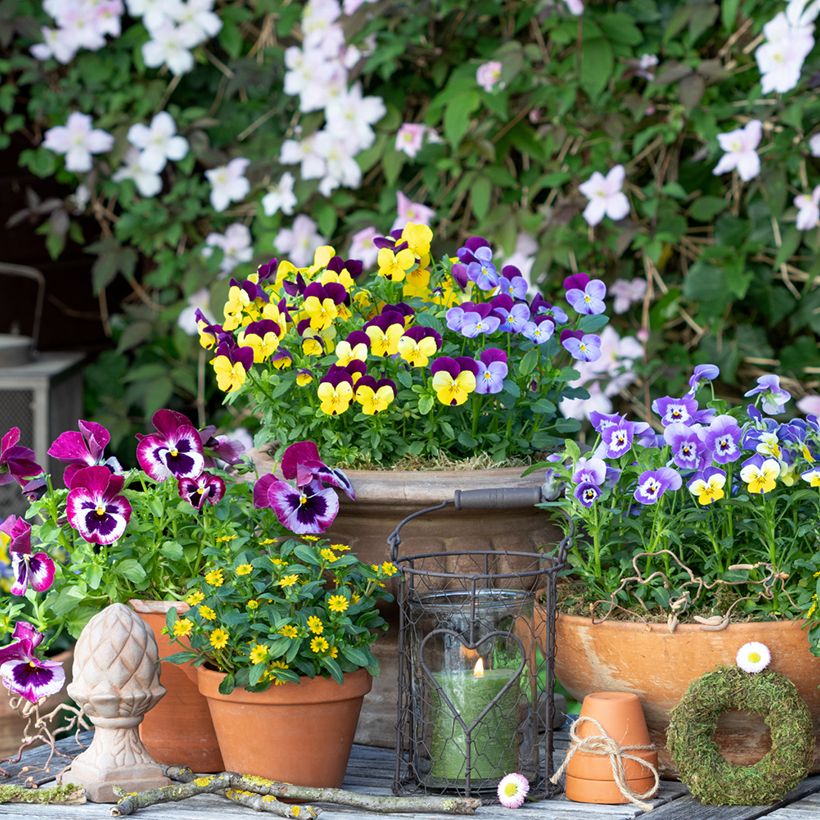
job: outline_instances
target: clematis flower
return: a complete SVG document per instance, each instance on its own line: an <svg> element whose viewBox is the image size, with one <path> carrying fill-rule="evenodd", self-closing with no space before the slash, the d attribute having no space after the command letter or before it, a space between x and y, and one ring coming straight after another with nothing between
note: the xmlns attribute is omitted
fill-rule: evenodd
<svg viewBox="0 0 820 820"><path fill-rule="evenodd" d="M372 242L379 233L374 226L368 226L356 232L351 238L351 243L349 252L350 256L361 260L365 267L370 267L377 261L378 250Z"/></svg>
<svg viewBox="0 0 820 820"><path fill-rule="evenodd" d="M809 152L812 157L820 157L820 131L810 137L808 141L809 147Z"/></svg>
<svg viewBox="0 0 820 820"><path fill-rule="evenodd" d="M12 595L23 596L30 585L35 592L43 592L49 589L53 582L55 571L54 561L44 552L32 554L31 541L31 526L17 515L11 515L0 524L0 546L10 554L13 583L9 590Z"/></svg>
<svg viewBox="0 0 820 820"><path fill-rule="evenodd" d="M431 367L432 379L432 386L439 401L443 404L450 406L459 406L466 402L470 394L476 390L477 384L478 364L472 359L468 357L460 357L456 359L449 357L440 357L434 361Z"/></svg>
<svg viewBox="0 0 820 820"><path fill-rule="evenodd" d="M153 198L162 190L162 178L158 173L146 167L143 163L143 155L135 149L131 149L126 153L123 166L116 171L111 179L115 181L132 180L140 195L146 198Z"/></svg>
<svg viewBox="0 0 820 820"><path fill-rule="evenodd" d="M435 211L421 203L413 202L399 190L397 193L397 217L393 224L392 229L396 229L401 228L409 222L428 225L435 219Z"/></svg>
<svg viewBox="0 0 820 820"><path fill-rule="evenodd" d="M317 230L317 224L308 216L301 214L295 218L291 228L285 228L279 231L274 241L274 245L280 253L288 255L294 265L301 266L309 265L316 250L326 243Z"/></svg>
<svg viewBox="0 0 820 820"><path fill-rule="evenodd" d="M377 380L364 374L357 382L355 388L355 400L361 407L364 415L375 415L387 409L394 400L396 395L396 385L391 379L383 379Z"/></svg>
<svg viewBox="0 0 820 820"><path fill-rule="evenodd" d="M213 10L215 0L186 0L186 2L177 2L168 9L168 13L177 24L190 30L191 36L196 38L196 42L203 42L219 33L222 27L222 23L219 17Z"/></svg>
<svg viewBox="0 0 820 820"><path fill-rule="evenodd" d="M149 172L158 173L163 170L169 160L178 161L184 158L189 149L188 140L176 134L176 125L171 115L163 110L154 116L149 126L138 124L131 126L128 132L128 140L140 153L140 165Z"/></svg>
<svg viewBox="0 0 820 820"><path fill-rule="evenodd" d="M412 158L414 158L423 146L423 142L426 126L422 124L408 123L403 123L397 131L395 143L395 149L403 153Z"/></svg>
<svg viewBox="0 0 820 820"><path fill-rule="evenodd" d="M196 510L201 510L206 502L215 505L223 498L226 488L224 480L218 476L208 472L202 472L199 476L192 478L180 478L178 484L179 497L190 503Z"/></svg>
<svg viewBox="0 0 820 820"><path fill-rule="evenodd" d="M231 202L239 202L250 192L250 184L245 176L245 172L251 161L244 158L234 158L227 165L211 169L205 172L206 177L211 185L210 201L213 208L218 212L224 211Z"/></svg>
<svg viewBox="0 0 820 820"><path fill-rule="evenodd" d="M583 484L591 484L600 487L605 482L607 465L601 458L595 457L582 457L576 462L572 478L573 483L580 485Z"/></svg>
<svg viewBox="0 0 820 820"><path fill-rule="evenodd" d="M476 72L476 83L487 92L491 92L497 87L502 89L505 85L501 82L502 68L502 64L498 61L489 61L480 65Z"/></svg>
<svg viewBox="0 0 820 820"><path fill-rule="evenodd" d="M762 134L762 123L758 120L751 120L743 128L724 133L718 134L718 142L725 153L713 171L713 175L719 175L736 170L743 181L747 182L756 177L760 171L760 161L756 150L760 142Z"/></svg>
<svg viewBox="0 0 820 820"><path fill-rule="evenodd" d="M42 660L36 657L35 651L44 638L43 634L37 631L33 625L24 621L18 621L15 626L10 644L0 649L0 677L7 689L33 703L37 703L41 700L60 691L65 681L65 673L61 662Z"/></svg>
<svg viewBox="0 0 820 820"><path fill-rule="evenodd" d="M635 278L631 280L618 279L614 282L609 290L614 299L613 304L613 309L616 314L622 314L628 311L632 304L642 301L646 290L646 280L641 278Z"/></svg>
<svg viewBox="0 0 820 820"><path fill-rule="evenodd" d="M202 472L204 465L204 458L201 440L197 430L185 415L168 409L162 409L155 412L151 421L158 432L150 434L137 434L138 442L136 454L140 466L153 480L161 482L172 476L178 479L185 478L194 478Z"/></svg>
<svg viewBox="0 0 820 820"><path fill-rule="evenodd" d="M779 13L763 27L764 42L755 50L755 56L761 75L761 85L764 95L773 91L784 94L792 89L799 83L801 70L805 59L814 47L813 28L813 22L820 8L815 2L806 7L807 0L791 0L785 11Z"/></svg>
<svg viewBox="0 0 820 820"><path fill-rule="evenodd" d="M100 154L111 150L114 140L112 135L100 129L94 129L90 116L77 112L72 112L64 126L56 126L45 132L43 147L56 153L65 155L67 170L77 172L89 172L92 167L92 154Z"/></svg>
<svg viewBox="0 0 820 820"><path fill-rule="evenodd" d="M295 180L293 175L289 172L285 172L276 185L270 187L268 191L261 201L264 213L268 216L272 216L277 213L280 212L286 215L291 215L297 203L297 199L293 191L294 184Z"/></svg>
<svg viewBox="0 0 820 820"><path fill-rule="evenodd" d="M222 257L220 263L220 272L225 275L232 273L234 269L243 263L250 262L253 256L252 238L249 230L243 223L234 223L229 225L223 234L212 232L207 234L202 255L207 258L211 256L214 249L222 250Z"/></svg>
<svg viewBox="0 0 820 820"><path fill-rule="evenodd" d="M317 393L321 403L319 408L328 415L337 416L346 412L354 398L353 380L348 372L343 368L332 366L328 372L323 378L318 386Z"/></svg>
<svg viewBox="0 0 820 820"><path fill-rule="evenodd" d="M194 59L191 51L200 41L198 33L193 27L175 25L171 20L166 18L157 28L149 28L151 39L144 43L142 47L142 55L145 65L151 68L158 68L165 65L174 76L180 76L191 71L194 66Z"/></svg>
<svg viewBox="0 0 820 820"><path fill-rule="evenodd" d="M624 165L616 165L604 176L598 172L593 173L590 179L580 185L579 190L589 201L583 213L583 217L592 228L598 224L607 216L614 221L618 221L626 217L629 213L630 208L628 199L622 191L625 175Z"/></svg>
<svg viewBox="0 0 820 820"><path fill-rule="evenodd" d="M707 506L725 497L724 487L726 483L726 473L719 469L714 467L707 467L699 473L686 485L690 491L697 499L700 505Z"/></svg>
<svg viewBox="0 0 820 820"><path fill-rule="evenodd" d="M592 334L585 334L581 331L564 330L561 334L561 344L572 356L576 360L587 362L593 362L600 358L601 353L600 348L601 340L599 336Z"/></svg>
<svg viewBox="0 0 820 820"><path fill-rule="evenodd" d="M711 454L712 459L720 464L724 464L736 461L740 457L741 451L740 445L741 431L735 419L728 415L721 415L714 418L706 430L704 439L707 448Z"/></svg>
<svg viewBox="0 0 820 820"><path fill-rule="evenodd" d="M352 143L357 151L362 151L372 146L376 136L372 127L386 115L386 107L381 97L371 96L364 96L361 84L357 83L330 99L325 107L325 113L328 130L337 134L343 134L348 145ZM407 221L418 221L408 217Z"/></svg>
<svg viewBox="0 0 820 820"><path fill-rule="evenodd" d="M12 427L0 440L0 486L16 481L21 487L25 487L29 480L43 473L42 467L36 462L34 451L27 447L19 445L20 431L19 427Z"/></svg>
<svg viewBox="0 0 820 820"><path fill-rule="evenodd" d="M678 490L682 485L682 478L674 469L663 467L657 470L648 470L643 472L639 478L637 487L634 493L634 498L640 503L646 505L655 504L667 490Z"/></svg>
<svg viewBox="0 0 820 820"><path fill-rule="evenodd" d="M89 543L100 545L109 545L118 540L124 532L131 515L131 505L125 497L119 494L123 487L124 479L122 475L114 475L104 466L91 466L78 470L73 476L66 502L66 511L69 523Z"/></svg>
<svg viewBox="0 0 820 820"><path fill-rule="evenodd" d="M796 218L796 225L797 229L803 231L812 230L820 225L820 184L813 189L812 195L798 195L794 200L794 204L798 211Z"/></svg>
<svg viewBox="0 0 820 820"><path fill-rule="evenodd" d="M524 803L530 788L527 778L520 774L516 773L512 773L505 776L499 783L497 789L497 793L499 801L504 807L512 809L518 808Z"/></svg>
<svg viewBox="0 0 820 820"><path fill-rule="evenodd" d="M582 315L594 315L603 313L606 309L604 300L607 290L605 283L601 280L595 279L588 282L583 289L571 288L566 292L566 299L576 312Z"/></svg>
<svg viewBox="0 0 820 820"><path fill-rule="evenodd" d="M664 428L664 440L670 446L673 460L678 467L685 470L698 470L705 466L707 459L707 449L700 436L700 426L689 426L679 423L673 423Z"/></svg>
<svg viewBox="0 0 820 820"><path fill-rule="evenodd" d="M741 479L747 484L747 488L750 493L763 494L774 489L776 485L776 480L781 471L780 463L774 459L765 459L760 455L755 455L745 461L740 472Z"/></svg>
<svg viewBox="0 0 820 820"><path fill-rule="evenodd" d="M401 358L413 367L426 367L431 359L441 347L442 341L441 335L431 328L418 325L407 329L398 341L397 350Z"/></svg>
<svg viewBox="0 0 820 820"><path fill-rule="evenodd" d="M496 394L502 391L504 386L504 380L508 374L507 353L497 348L486 348L480 355L480 359L477 363L478 371L476 375L476 392L480 394Z"/></svg>
<svg viewBox="0 0 820 820"><path fill-rule="evenodd" d="M745 672L752 674L758 673L764 670L769 664L771 660L771 654L769 649L765 644L758 642L749 642L740 647L736 655L736 665Z"/></svg>
<svg viewBox="0 0 820 820"><path fill-rule="evenodd" d="M689 396L694 395L702 381L712 381L718 378L720 374L720 370L716 365L710 364L702 364L695 367L688 383L690 387Z"/></svg>
<svg viewBox="0 0 820 820"><path fill-rule="evenodd" d="M778 376L773 374L769 374L758 377L756 387L746 392L743 396L748 397L757 395L761 396L762 402L762 409L767 413L771 415L776 415L782 413L785 405L791 398L791 394L780 386L780 380Z"/></svg>
<svg viewBox="0 0 820 820"><path fill-rule="evenodd" d="M564 3L568 11L574 16L581 16L584 11L584 4L583 0L564 0Z"/></svg>
<svg viewBox="0 0 820 820"><path fill-rule="evenodd" d="M121 466L116 458L112 457L106 459L104 453L105 447L110 443L110 432L103 426L94 422L80 420L78 423L79 431L67 431L60 434L54 441L48 451L49 456L69 463L64 471L63 480L66 486L70 486L73 475L80 469L87 466L104 465L116 474L122 472Z"/></svg>

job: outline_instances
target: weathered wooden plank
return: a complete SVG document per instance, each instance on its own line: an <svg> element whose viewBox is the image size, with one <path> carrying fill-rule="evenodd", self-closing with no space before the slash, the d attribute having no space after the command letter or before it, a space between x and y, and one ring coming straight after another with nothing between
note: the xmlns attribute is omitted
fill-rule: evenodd
<svg viewBox="0 0 820 820"><path fill-rule="evenodd" d="M792 804L784 808L779 809L767 816L768 820L808 820L820 817L820 792L811 795Z"/></svg>

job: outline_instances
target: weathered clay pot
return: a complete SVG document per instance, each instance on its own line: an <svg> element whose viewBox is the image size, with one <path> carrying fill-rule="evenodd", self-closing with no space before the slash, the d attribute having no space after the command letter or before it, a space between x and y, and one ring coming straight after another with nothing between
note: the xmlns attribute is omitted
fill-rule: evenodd
<svg viewBox="0 0 820 820"><path fill-rule="evenodd" d="M451 471L346 471L356 491L357 501L351 502L341 493L341 509L327 536L333 540L348 544L361 560L368 563L380 563L390 558L387 538L398 523L408 514L453 497L456 490L537 486L543 478L542 472L521 478L522 467L500 469ZM453 507L416 519L402 530L401 555L464 549L533 551L558 542L562 534L544 511L533 508L456 511ZM364 744L392 747L395 742L398 666L397 651L398 608L394 605L383 607L383 614L390 624L390 630L375 643L373 651L382 669L365 701L356 741ZM253 459L261 475L273 470L276 464L269 454L254 450ZM515 569L515 563L502 554L497 565L500 572ZM448 570L458 568L455 557ZM397 587L394 582L391 591L395 594Z"/></svg>
<svg viewBox="0 0 820 820"><path fill-rule="evenodd" d="M299 683L286 683L257 693L238 688L226 696L218 691L225 674L199 666L198 683L200 692L207 698L226 769L299 785L315 787L340 787L344 777L364 696L370 689L372 678L364 668L345 675L342 685L328 677L302 678Z"/></svg>
<svg viewBox="0 0 820 820"><path fill-rule="evenodd" d="M722 631L708 631L695 624L680 624L672 634L665 625L610 620L596 625L586 617L559 615L556 628L556 676L572 696L581 701L590 692L605 690L634 692L641 699L652 739L658 748L662 773L669 777L677 774L666 747L666 732L670 711L679 701L693 680L721 665L734 665L737 651L746 642L759 641L770 647L772 655L771 667L791 679L808 705L814 720L816 739L820 728L820 659L811 654L806 632L797 621L756 622L732 624ZM771 746L768 731L758 716L732 711L721 718L716 738L726 758L736 764L747 765L758 761ZM820 771L820 743L816 741L813 771Z"/></svg>
<svg viewBox="0 0 820 820"><path fill-rule="evenodd" d="M181 615L189 609L185 602L147 601L133 599L128 603L152 630L157 643L161 662L160 679L167 693L145 716L139 728L140 738L150 754L158 763L188 766L196 772L221 772L224 768L206 699L199 693L196 670L190 663L180 665L161 660L182 650L181 646L172 642L162 631L165 625L167 612L174 605Z"/></svg>
<svg viewBox="0 0 820 820"><path fill-rule="evenodd" d="M0 758L4 758L18 751L27 721L16 711L12 710L9 702L12 695L5 687L0 687ZM51 696L41 705L39 710L41 715L46 715L68 699L65 686L61 691ZM62 662L66 677L66 686L72 681L73 650L66 650L49 659Z"/></svg>

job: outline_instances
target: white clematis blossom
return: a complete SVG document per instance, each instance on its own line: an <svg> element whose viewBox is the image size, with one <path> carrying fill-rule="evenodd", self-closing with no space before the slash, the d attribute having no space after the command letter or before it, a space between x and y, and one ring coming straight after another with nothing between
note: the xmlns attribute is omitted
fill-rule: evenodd
<svg viewBox="0 0 820 820"><path fill-rule="evenodd" d="M383 101L380 97L363 97L361 85L356 83L345 95L330 101L326 108L327 130L337 137L346 139L351 146L355 146L357 150L364 150L370 147L376 139L371 126L383 118L387 110Z"/></svg>
<svg viewBox="0 0 820 820"><path fill-rule="evenodd" d="M220 264L220 271L225 275L230 274L238 265L251 261L253 253L252 238L249 229L243 223L234 223L227 228L224 234L214 232L207 235L205 240L206 248L202 251L203 256L208 257L212 254L215 247L222 250L222 258Z"/></svg>
<svg viewBox="0 0 820 820"><path fill-rule="evenodd" d="M785 10L779 13L763 27L764 43L755 50L755 56L761 75L761 86L764 93L776 92L785 93L791 90L798 84L803 64L814 45L814 22L820 12L820 0L791 0Z"/></svg>
<svg viewBox="0 0 820 820"><path fill-rule="evenodd" d="M274 240L274 245L278 252L285 255L299 268L310 264L316 249L327 243L318 233L316 223L309 217L305 215L299 215L295 219L291 228L282 229Z"/></svg>
<svg viewBox="0 0 820 820"><path fill-rule="evenodd" d="M198 333L198 326L196 316L197 310L200 310L205 317L207 321L213 323L214 319L210 314L210 292L206 289L202 289L195 292L189 297L187 306L181 312L177 321L178 326L189 336L196 336Z"/></svg>
<svg viewBox="0 0 820 820"><path fill-rule="evenodd" d="M606 215L615 222L624 218L629 214L629 202L622 190L625 174L623 165L616 165L604 176L598 172L593 173L589 180L579 186L579 190L589 201L583 213L584 218L591 227L600 223Z"/></svg>
<svg viewBox="0 0 820 820"><path fill-rule="evenodd" d="M278 184L271 187L266 195L262 198L262 205L264 212L267 216L271 216L279 212L288 215L292 214L297 201L297 199L293 191L295 181L293 175L289 172L285 172L280 179Z"/></svg>
<svg viewBox="0 0 820 820"><path fill-rule="evenodd" d="M132 180L142 197L151 198L157 195L162 187L162 180L156 169L146 167L144 163L144 155L133 147L126 155L123 166L113 176L114 181Z"/></svg>
<svg viewBox="0 0 820 820"><path fill-rule="evenodd" d="M213 12L214 0L188 0L184 3L168 4L168 14L178 26L186 28L191 38L195 40L197 44L205 41L215 36L222 29L222 23L219 17Z"/></svg>
<svg viewBox="0 0 820 820"><path fill-rule="evenodd" d="M46 131L43 146L56 153L65 155L67 171L86 172L92 169L92 155L106 152L111 150L114 140L112 135L100 129L95 129L89 116L75 111L69 117L65 126L57 126Z"/></svg>
<svg viewBox="0 0 820 820"><path fill-rule="evenodd" d="M155 68L165 65L176 76L190 72L194 66L194 59L190 49L197 45L199 41L196 31L189 27L175 25L167 20L151 32L151 39L142 46L142 56L147 67Z"/></svg>
<svg viewBox="0 0 820 820"><path fill-rule="evenodd" d="M813 189L812 195L800 195L794 198L794 204L798 209L796 220L796 227L802 231L812 230L820 225L820 184Z"/></svg>
<svg viewBox="0 0 820 820"><path fill-rule="evenodd" d="M172 117L168 113L163 111L154 116L149 127L139 123L132 126L128 132L128 141L142 153L142 165L146 168L155 172L161 172L168 160L179 161L188 153L188 140L176 134L176 126Z"/></svg>
<svg viewBox="0 0 820 820"><path fill-rule="evenodd" d="M762 137L762 123L758 120L751 120L743 128L724 133L718 134L718 142L725 153L713 170L713 175L719 175L736 170L743 181L747 182L756 177L760 171L760 161L756 150Z"/></svg>
<svg viewBox="0 0 820 820"><path fill-rule="evenodd" d="M211 184L210 202L217 212L224 211L231 202L241 201L250 192L250 184L244 175L250 161L244 158L235 158L226 165L206 171L206 176Z"/></svg>

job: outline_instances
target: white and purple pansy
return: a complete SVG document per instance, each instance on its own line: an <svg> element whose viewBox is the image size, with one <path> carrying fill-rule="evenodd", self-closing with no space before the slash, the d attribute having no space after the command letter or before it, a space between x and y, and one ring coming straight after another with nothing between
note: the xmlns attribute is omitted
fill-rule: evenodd
<svg viewBox="0 0 820 820"><path fill-rule="evenodd" d="M531 316L530 309L526 303L522 302L511 305L509 309L499 306L493 309L503 318L498 330L510 333L520 333L530 320Z"/></svg>
<svg viewBox="0 0 820 820"><path fill-rule="evenodd" d="M594 483L587 482L576 485L573 495L582 505L588 508L594 503L601 494L601 488Z"/></svg>
<svg viewBox="0 0 820 820"><path fill-rule="evenodd" d="M51 587L54 579L55 567L53 560L44 552L32 553L31 542L31 526L17 515L11 515L0 524L0 544L4 544L10 555L13 580L10 590L11 594L18 596L24 595L29 587L38 592L44 592Z"/></svg>
<svg viewBox="0 0 820 820"><path fill-rule="evenodd" d="M673 461L680 469L696 471L703 468L709 462L706 444L702 441L703 431L699 424L691 427L680 423L675 423L664 427L664 440L670 446Z"/></svg>
<svg viewBox="0 0 820 820"><path fill-rule="evenodd" d="M474 282L478 288L484 291L488 291L492 290L499 285L500 278L497 270L492 261L492 249L488 246L483 246L476 249L473 253L473 260L467 264L467 275L469 280Z"/></svg>
<svg viewBox="0 0 820 820"><path fill-rule="evenodd" d="M68 463L64 472L63 480L66 486L70 485L72 478L76 471L86 466L105 465L113 472L122 472L122 468L116 458L105 459L104 451L110 440L110 432L103 426L94 422L78 420L79 431L65 431L55 439L48 451L49 456Z"/></svg>
<svg viewBox="0 0 820 820"><path fill-rule="evenodd" d="M600 448L604 457L617 459L630 450L633 441L635 425L631 422L627 421L623 417L619 417L618 422L603 428L601 434L602 443Z"/></svg>
<svg viewBox="0 0 820 820"><path fill-rule="evenodd" d="M204 468L204 457L201 439L197 430L185 415L168 409L160 409L154 415L151 420L158 433L144 435L138 433L137 459L142 469L152 478L157 481L163 481L172 476L178 479L185 478L194 478L200 474Z"/></svg>
<svg viewBox="0 0 820 820"><path fill-rule="evenodd" d="M720 373L718 366L711 364L702 364L695 367L688 383L690 388L688 395L694 395L702 382L711 382L719 377Z"/></svg>
<svg viewBox="0 0 820 820"><path fill-rule="evenodd" d="M124 476L112 474L106 467L100 466L82 468L74 474L66 502L66 510L69 523L87 542L99 545L108 545L114 543L123 535L131 514L131 506L127 499L118 493L123 489Z"/></svg>
<svg viewBox="0 0 820 820"><path fill-rule="evenodd" d="M607 474L607 466L603 459L596 457L582 457L576 462L572 479L573 483L578 484L593 484L599 487L603 485Z"/></svg>
<svg viewBox="0 0 820 820"><path fill-rule="evenodd" d="M215 466L215 461L220 461L231 466L241 463L243 454L247 451L246 445L238 436L216 435L216 428L213 424L200 429L199 434L205 457L205 468L211 468Z"/></svg>
<svg viewBox="0 0 820 820"><path fill-rule="evenodd" d="M562 346L569 352L574 359L585 362L593 362L600 358L601 354L601 341L600 337L594 334L586 334L579 330L563 330L560 336Z"/></svg>
<svg viewBox="0 0 820 820"><path fill-rule="evenodd" d="M682 478L674 469L663 467L656 470L648 470L643 472L639 478L637 486L634 492L634 498L640 503L646 505L655 504L667 490L677 491L682 485Z"/></svg>
<svg viewBox="0 0 820 820"><path fill-rule="evenodd" d="M347 475L340 469L330 467L322 461L317 447L314 442L308 440L294 443L284 450L281 464L282 474L286 479L295 480L298 487L304 487L317 480L326 485L342 490L351 500L355 500L356 496L355 491Z"/></svg>
<svg viewBox="0 0 820 820"><path fill-rule="evenodd" d="M757 380L757 386L743 394L747 397L760 396L762 409L771 416L784 412L784 406L791 398L791 394L780 386L780 377L773 374L762 375Z"/></svg>
<svg viewBox="0 0 820 820"><path fill-rule="evenodd" d="M201 510L206 502L214 506L223 498L226 488L224 480L220 477L208 472L203 472L195 478L181 478L178 482L178 491L181 498L187 501L197 510Z"/></svg>
<svg viewBox="0 0 820 820"><path fill-rule="evenodd" d="M555 325L552 319L546 316L536 316L532 320L525 322L520 332L523 336L536 344L541 344L545 343L553 336Z"/></svg>
<svg viewBox="0 0 820 820"><path fill-rule="evenodd" d="M712 420L705 432L705 443L714 461L720 464L724 464L736 461L741 455L740 441L741 437L741 431L737 421L730 415L719 415Z"/></svg>
<svg viewBox="0 0 820 820"><path fill-rule="evenodd" d="M281 524L293 533L300 534L317 534L325 531L334 521L339 509L339 498L332 488L324 488L319 481L313 481L303 486L294 486L269 474L259 479L254 486L254 505L260 508L269 507L273 510Z"/></svg>
<svg viewBox="0 0 820 820"><path fill-rule="evenodd" d="M34 450L19 444L20 436L20 428L13 427L0 438L0 486L16 481L21 487L25 487L31 479L43 473L42 467L36 462Z"/></svg>
<svg viewBox="0 0 820 820"><path fill-rule="evenodd" d="M604 313L606 306L604 301L607 290L605 283L601 280L595 279L587 282L583 288L571 287L566 292L566 300L579 315L594 315Z"/></svg>
<svg viewBox="0 0 820 820"><path fill-rule="evenodd" d="M687 395L680 398L665 396L657 399L651 404L652 409L661 419L662 425L667 426L674 423L690 424L695 423L698 404L695 399Z"/></svg>
<svg viewBox="0 0 820 820"><path fill-rule="evenodd" d="M592 411L589 416L590 422L593 428L596 432L602 433L607 427L616 426L624 420L624 416L617 414L607 414L596 411Z"/></svg>
<svg viewBox="0 0 820 820"><path fill-rule="evenodd" d="M447 312L446 316L448 328L457 332L468 338L474 338L479 335L487 335L497 331L502 320L497 316L493 315L493 306L489 303L478 304L471 302L464 302L461 306L450 308Z"/></svg>
<svg viewBox="0 0 820 820"><path fill-rule="evenodd" d="M563 325L568 323L569 317L563 309L550 303L538 292L532 299L530 306L533 315L538 316L544 316L549 318L557 325Z"/></svg>
<svg viewBox="0 0 820 820"><path fill-rule="evenodd" d="M529 284L526 278L522 274L519 268L513 265L505 265L502 269L498 285L500 294L508 295L516 299L525 300L529 289Z"/></svg>
<svg viewBox="0 0 820 820"><path fill-rule="evenodd" d="M501 392L504 386L504 380L508 374L507 356L505 352L497 348L490 347L480 353L480 359L477 363L478 369L476 376L476 392L480 394L495 394Z"/></svg>
<svg viewBox="0 0 820 820"><path fill-rule="evenodd" d="M44 698L57 693L62 689L65 681L65 673L61 662L42 660L36 657L35 651L43 639L43 634L39 632L29 622L19 621L15 626L10 644L0 649L0 677L8 690L35 704Z"/></svg>

